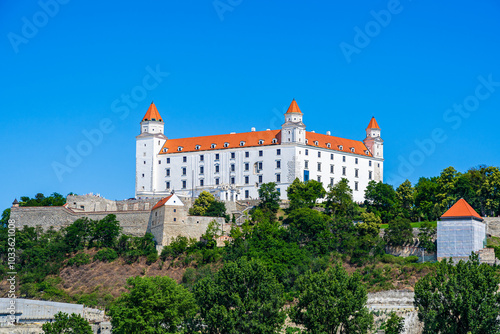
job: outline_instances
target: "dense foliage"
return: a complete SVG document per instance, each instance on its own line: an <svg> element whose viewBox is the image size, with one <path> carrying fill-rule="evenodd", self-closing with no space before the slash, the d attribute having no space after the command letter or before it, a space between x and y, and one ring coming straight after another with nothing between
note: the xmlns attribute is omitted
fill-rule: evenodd
<svg viewBox="0 0 500 334"><path fill-rule="evenodd" d="M42 329L45 334L66 334L64 333L73 334L92 334L93 332L91 327L89 323L84 318L77 314L73 314L69 315L65 313L59 312L55 315L55 318L53 322L43 324Z"/></svg>
<svg viewBox="0 0 500 334"><path fill-rule="evenodd" d="M500 295L498 291L500 279L492 266L485 264L479 264L478 255L473 254L468 262L461 261L456 265L446 260L439 263L435 274L426 276L415 285L415 305L418 309L420 319L424 324L424 334L438 333L445 334L480 334L498 333L500 329L500 321L498 317L500 313Z"/></svg>

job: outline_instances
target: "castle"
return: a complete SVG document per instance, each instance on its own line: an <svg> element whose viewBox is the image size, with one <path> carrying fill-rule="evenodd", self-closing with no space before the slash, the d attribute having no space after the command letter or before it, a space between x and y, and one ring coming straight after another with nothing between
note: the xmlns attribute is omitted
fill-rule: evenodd
<svg viewBox="0 0 500 334"><path fill-rule="evenodd" d="M256 131L253 127L250 132L175 139L170 139L165 135L164 128L165 122L152 102L141 122L140 133L136 138L136 198L159 198L167 196L174 191L181 196L196 197L203 191L208 191L220 200L229 201L254 199L258 198L258 189L261 183L275 182L282 199L287 199L287 187L297 178L304 182L313 179L323 183L325 189L343 178L347 179L353 192L353 199L358 202L364 201L364 192L370 180L383 181L383 141L380 136L381 129L373 117L366 129L366 138L362 141L340 138L331 135L329 130L325 135L306 130L302 112L294 99L286 112L282 128L277 130Z"/></svg>

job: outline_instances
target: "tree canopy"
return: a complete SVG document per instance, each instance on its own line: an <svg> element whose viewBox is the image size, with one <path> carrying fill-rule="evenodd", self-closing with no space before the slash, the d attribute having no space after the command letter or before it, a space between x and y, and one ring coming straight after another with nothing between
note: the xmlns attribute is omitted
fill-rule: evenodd
<svg viewBox="0 0 500 334"><path fill-rule="evenodd" d="M73 314L69 315L65 313L59 312L55 314L55 318L53 322L49 322L42 325L42 329L45 334L62 334L66 333L77 334L93 334L92 328L88 322L84 318L77 314Z"/></svg>
<svg viewBox="0 0 500 334"><path fill-rule="evenodd" d="M287 195L290 202L289 210L291 211L297 209L306 207L311 208L315 206L317 200L324 197L326 195L326 191L323 187L322 183L314 180L303 182L296 178L292 183L287 189Z"/></svg>

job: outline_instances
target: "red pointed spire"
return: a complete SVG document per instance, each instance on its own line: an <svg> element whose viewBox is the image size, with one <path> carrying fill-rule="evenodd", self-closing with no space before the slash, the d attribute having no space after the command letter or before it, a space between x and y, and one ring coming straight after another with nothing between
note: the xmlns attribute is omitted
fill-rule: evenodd
<svg viewBox="0 0 500 334"><path fill-rule="evenodd" d="M380 128L377 122L374 117L372 117L368 126L367 125L367 129L380 129Z"/></svg>
<svg viewBox="0 0 500 334"><path fill-rule="evenodd" d="M142 121L162 121L162 119L154 103L152 102L147 111Z"/></svg>
<svg viewBox="0 0 500 334"><path fill-rule="evenodd" d="M297 104L297 103L294 98L288 109L286 113L297 113L302 114L302 113Z"/></svg>
<svg viewBox="0 0 500 334"><path fill-rule="evenodd" d="M442 215L441 218L467 217L473 217L478 218L482 220L482 218L463 198L459 200L456 203Z"/></svg>

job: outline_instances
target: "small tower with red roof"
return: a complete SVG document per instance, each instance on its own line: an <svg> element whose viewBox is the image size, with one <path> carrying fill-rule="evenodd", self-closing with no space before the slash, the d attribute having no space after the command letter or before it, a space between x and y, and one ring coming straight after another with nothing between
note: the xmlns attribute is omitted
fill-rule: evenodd
<svg viewBox="0 0 500 334"><path fill-rule="evenodd" d="M164 136L164 122L157 109L154 103L151 103L141 122L141 127L140 134L136 138L136 187L135 192L136 198L152 198L161 196L166 192L170 191L168 184L158 186L157 178L161 175L159 171L164 168L157 156L168 137Z"/></svg>
<svg viewBox="0 0 500 334"><path fill-rule="evenodd" d="M375 118L372 117L366 129L366 137L363 141L367 147L374 157L379 158L383 158L383 145L384 141L381 138L380 133L381 135L381 130Z"/></svg>
<svg viewBox="0 0 500 334"><path fill-rule="evenodd" d="M298 105L294 98L285 114L285 122L282 126L281 135L281 144L295 144L297 143L305 145L306 137L306 127L302 120L303 120L303 115Z"/></svg>
<svg viewBox="0 0 500 334"><path fill-rule="evenodd" d="M483 221L483 218L462 198L455 203L450 209L443 214L437 224L437 256L438 260L445 258L452 258L455 260L468 259L472 252L476 252L482 249L486 246L486 225Z"/></svg>

